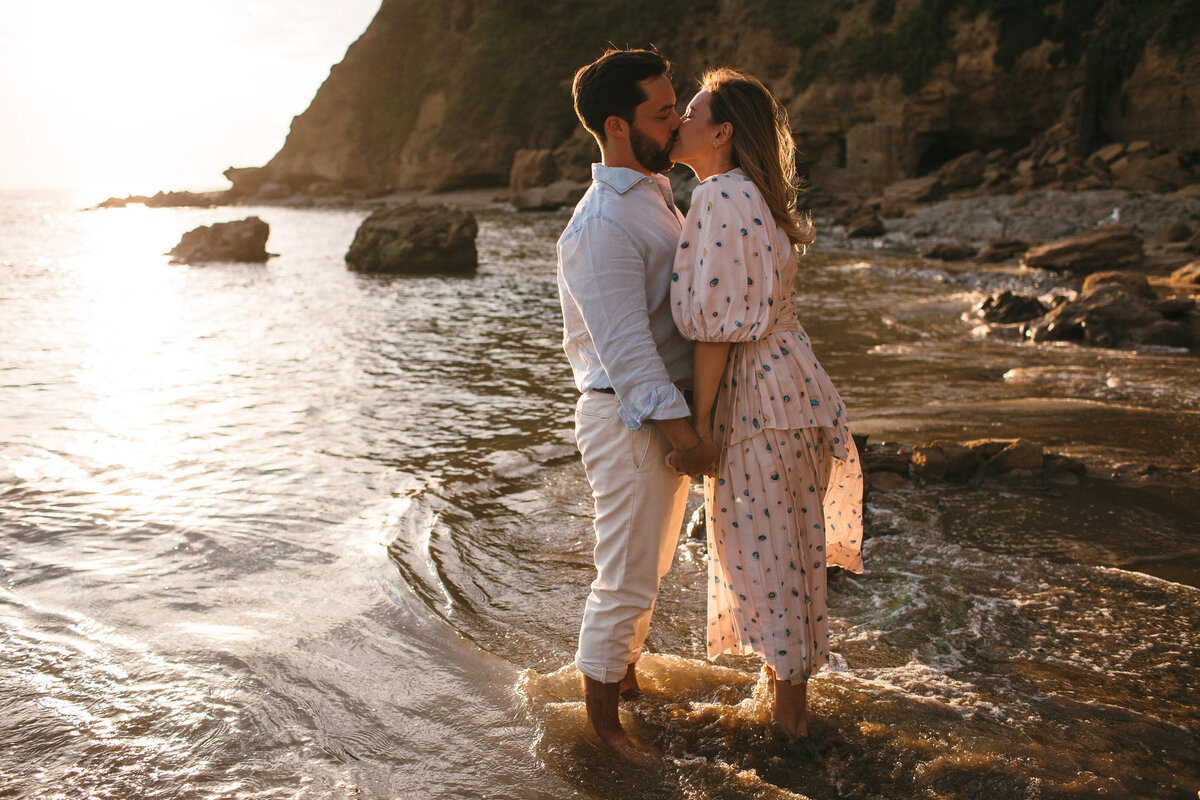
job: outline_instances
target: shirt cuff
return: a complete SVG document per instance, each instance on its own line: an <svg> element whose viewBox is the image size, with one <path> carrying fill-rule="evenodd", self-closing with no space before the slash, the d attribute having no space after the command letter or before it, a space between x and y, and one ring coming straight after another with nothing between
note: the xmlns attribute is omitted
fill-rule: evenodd
<svg viewBox="0 0 1200 800"><path fill-rule="evenodd" d="M641 429L643 421L647 419L674 419L688 417L691 413L681 391L673 383L666 383L654 387L641 407L630 410L624 403L618 408L618 414L629 429L636 431Z"/></svg>

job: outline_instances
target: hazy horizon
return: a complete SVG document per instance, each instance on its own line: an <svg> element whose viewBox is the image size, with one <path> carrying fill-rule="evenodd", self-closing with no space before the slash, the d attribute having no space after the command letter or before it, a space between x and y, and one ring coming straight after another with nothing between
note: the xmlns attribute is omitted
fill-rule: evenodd
<svg viewBox="0 0 1200 800"><path fill-rule="evenodd" d="M227 0L156 2L149 0L117 0L103 5L77 0L42 4L0 0L0 143L0 189L75 189L108 195L150 194L160 190L227 188L222 172L229 167L261 166L282 147L293 117L303 112L325 78L374 17L382 0L346 0L334 6L315 0Z"/></svg>

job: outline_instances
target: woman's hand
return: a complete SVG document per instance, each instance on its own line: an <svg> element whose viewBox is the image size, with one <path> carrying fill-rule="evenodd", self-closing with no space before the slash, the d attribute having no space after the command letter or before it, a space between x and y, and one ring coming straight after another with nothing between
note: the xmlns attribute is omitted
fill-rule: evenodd
<svg viewBox="0 0 1200 800"><path fill-rule="evenodd" d="M693 477L701 477L706 475L715 477L720 451L715 443L702 435L700 441L693 447L687 450L672 450L666 457L666 464L678 474Z"/></svg>

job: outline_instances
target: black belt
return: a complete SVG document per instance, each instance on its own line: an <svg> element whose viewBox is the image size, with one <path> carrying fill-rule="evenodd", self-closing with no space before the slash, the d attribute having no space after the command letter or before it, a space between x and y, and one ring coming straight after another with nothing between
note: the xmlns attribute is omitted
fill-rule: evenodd
<svg viewBox="0 0 1200 800"><path fill-rule="evenodd" d="M693 405L693 393L691 389L679 389L688 405ZM589 390L591 391L615 395L615 389L608 387L595 387Z"/></svg>

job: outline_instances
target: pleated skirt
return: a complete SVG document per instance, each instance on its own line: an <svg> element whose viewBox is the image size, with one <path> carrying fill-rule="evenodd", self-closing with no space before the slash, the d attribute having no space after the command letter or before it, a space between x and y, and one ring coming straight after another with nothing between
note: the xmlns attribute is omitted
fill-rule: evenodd
<svg viewBox="0 0 1200 800"><path fill-rule="evenodd" d="M761 655L779 678L801 683L830 660L827 597L827 567L831 564L861 572L863 474L854 442L843 425L794 429L767 429L724 448L718 478L705 478L709 572L707 645L709 658L725 653Z"/></svg>

